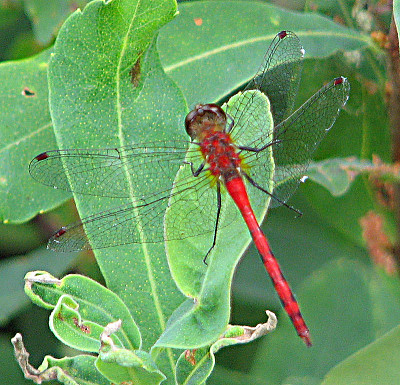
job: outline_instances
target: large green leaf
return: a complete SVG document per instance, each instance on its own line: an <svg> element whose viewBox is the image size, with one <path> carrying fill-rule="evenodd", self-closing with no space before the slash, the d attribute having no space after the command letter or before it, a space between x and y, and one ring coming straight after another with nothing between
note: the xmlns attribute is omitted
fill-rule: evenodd
<svg viewBox="0 0 400 385"><path fill-rule="evenodd" d="M287 344L293 331L288 318L278 317L280 321L277 331L271 335L268 341L264 340L254 365L253 374L260 376L264 373L268 378L270 384L280 384L288 380L307 381L318 384L330 369L376 339L376 338L397 325L400 313L396 294L388 290L381 275L366 264L342 258L328 263L321 269L314 272L306 282L302 290L298 290L304 315L309 325L314 347L305 351L301 344L291 345ZM267 361L264 357L271 357Z"/></svg>
<svg viewBox="0 0 400 385"><path fill-rule="evenodd" d="M164 139L176 139L184 137L180 128L186 112L186 105L178 88L164 75L156 51L155 43L147 50L157 29L173 17L177 5L172 1L159 2L157 8L149 2L137 1L114 1L106 4L102 1L93 1L81 12L74 13L61 28L55 47L49 70L50 105L59 148L93 148L116 147ZM95 255L109 288L118 294L128 307L138 324L143 338L143 349L147 351L165 328L167 318L183 299L170 276L163 244L144 244L117 247L95 251ZM75 199L81 217L132 202L132 200L114 199L76 195ZM130 191L144 196L152 192L157 181L148 179L136 184L141 191ZM169 351L162 358L163 372L170 373L174 370L173 354ZM165 179L160 175L160 184ZM132 83L132 74L136 75Z"/></svg>
<svg viewBox="0 0 400 385"><path fill-rule="evenodd" d="M0 81L2 85L0 92L1 127L0 150L2 161L0 165L0 217L2 221L20 223L29 219L42 209L48 210L57 206L71 195L64 192L55 192L51 194L43 194L42 186L32 181L28 171L29 161L37 154L42 152L50 146L56 146L48 105L48 96L47 75L48 63L52 50L47 50L39 55L28 59L15 62L8 62L0 64Z"/></svg>
<svg viewBox="0 0 400 385"><path fill-rule="evenodd" d="M160 56L166 72L180 86L186 97L189 105L200 102L213 102L221 99L254 75L273 37L281 30L291 30L298 35L305 49L307 58L328 56L339 50L347 51L370 47L374 45L370 37L335 23L321 15L294 12L259 2L239 1L198 1L179 4L180 15L160 32ZM184 43L180 37L184 30L185 36Z"/></svg>
<svg viewBox="0 0 400 385"><path fill-rule="evenodd" d="M332 369L326 376L321 385L374 385L378 383L391 384L397 384L400 372L398 364L400 357L400 326L398 326L373 343L356 353Z"/></svg>
<svg viewBox="0 0 400 385"><path fill-rule="evenodd" d="M214 102L228 95L237 87L254 75L272 38L280 29L291 29L298 34L306 51L306 57L318 57L330 55L339 50L350 50L374 46L369 37L334 23L330 20L317 15L295 13L266 4L251 2L212 2L181 3L179 16L161 30L159 42L160 54L167 73L173 77L183 91L190 105L199 102ZM54 141L47 110L46 67L29 58L24 67L23 62L4 64L0 69L0 77L4 68L4 81L14 84L16 78L39 79L46 96L40 99L43 111L39 114L37 106L32 109L22 104L16 120L14 114L10 118L10 127L12 158L16 157L12 168L18 180L16 184L7 177L4 189L3 219L16 222L20 222L32 217L40 210L48 211L61 203L68 195L60 192L43 195L42 189L36 182L32 182L27 173L27 165L32 157L43 151L56 147ZM4 87L5 91L2 112L8 114L14 111L15 101L9 98L11 87ZM21 157L21 145L27 141L15 129L15 121L26 131L29 147L25 156ZM31 117L37 115L43 123L49 125L47 131L33 130ZM177 129L182 128L181 122L178 118L175 122ZM202 19L201 27L194 24L198 17ZM18 85L15 93L20 96L22 86ZM314 86L314 91L321 86L320 82ZM11 188L16 194L6 194ZM29 194L23 194L29 189L34 190ZM23 190L18 194L22 180ZM17 203L22 201L28 203L23 205ZM234 17L240 13L241 18ZM102 147L108 144L103 141ZM181 36L185 36L184 43Z"/></svg>
<svg viewBox="0 0 400 385"><path fill-rule="evenodd" d="M182 186L184 196L177 203L172 195L165 219L167 238L178 218L185 218L185 225L180 230L183 240L167 242L167 248L170 268L175 281L182 292L191 298L176 311L165 332L156 345L184 348L194 348L214 342L224 330L230 315L230 288L235 267L251 239L243 219L239 218L238 209L223 187L222 190L222 200L217 243L208 258L208 266L204 266L203 259L212 244L216 220L217 204L217 191L212 185L194 182L206 188L185 194L186 184ZM266 142L272 133L271 129L273 122L269 102L265 95L257 91L246 91L245 94L238 94L231 98L228 103L231 112L238 110L237 116L244 113L246 94L254 94L253 104L259 106L246 122L246 136L257 137L261 135ZM268 147L259 157L259 163L248 170L262 180L264 188L271 191L274 167L272 156L272 148ZM258 220L261 221L265 214L269 203L269 197L261 191L248 184L247 188L252 206ZM175 181L176 186L180 186L180 181L184 181L191 176L191 170L189 166L181 168ZM201 163L201 155L193 156L193 150L188 155L187 161L193 162L195 170ZM204 235L188 238L195 228ZM238 137L237 145L246 145L242 138ZM240 132L240 122L235 128ZM178 192L180 188L175 188L173 194Z"/></svg>

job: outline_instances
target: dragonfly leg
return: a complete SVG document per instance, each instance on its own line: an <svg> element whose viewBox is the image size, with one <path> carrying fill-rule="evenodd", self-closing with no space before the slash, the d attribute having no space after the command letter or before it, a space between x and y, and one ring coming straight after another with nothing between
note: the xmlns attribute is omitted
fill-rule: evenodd
<svg viewBox="0 0 400 385"><path fill-rule="evenodd" d="M263 188L256 182L246 173L242 171L242 173L245 177L253 186L262 191L278 202L282 205L297 213L299 218L300 217L302 216L302 212L292 206L288 205L288 204L272 194Z"/></svg>
<svg viewBox="0 0 400 385"><path fill-rule="evenodd" d="M257 153L264 150L269 147L271 146L282 142L281 140L277 139L278 140L274 140L266 145L260 148L251 147L247 146L239 146L237 147L241 150L252 152L256 152Z"/></svg>
<svg viewBox="0 0 400 385"><path fill-rule="evenodd" d="M188 161L184 161L183 163L189 165L190 165L192 174L195 177L199 176L202 171L206 171L204 170L205 164L205 162L204 162L199 166L197 170L194 167L193 162Z"/></svg>
<svg viewBox="0 0 400 385"><path fill-rule="evenodd" d="M208 256L216 244L217 234L219 221L222 204L222 201L220 187L220 182L217 182L217 203L218 207L217 210L217 214L214 232L213 242L212 245L205 256L203 260L204 264L207 265L208 265L206 261Z"/></svg>
<svg viewBox="0 0 400 385"><path fill-rule="evenodd" d="M228 133L230 133L234 126L234 119L231 115L227 114L226 113L227 117L228 117L232 120L231 121L227 130L225 131Z"/></svg>

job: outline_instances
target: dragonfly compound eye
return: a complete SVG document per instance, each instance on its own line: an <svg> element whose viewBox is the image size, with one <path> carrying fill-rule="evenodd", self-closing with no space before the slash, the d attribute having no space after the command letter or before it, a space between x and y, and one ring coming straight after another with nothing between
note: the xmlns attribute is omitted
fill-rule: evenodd
<svg viewBox="0 0 400 385"><path fill-rule="evenodd" d="M218 131L223 131L225 127L227 119L225 113L219 105L213 104L199 104L186 116L185 123L186 131L193 141L196 137L198 140L200 134L206 130L212 128L212 127Z"/></svg>

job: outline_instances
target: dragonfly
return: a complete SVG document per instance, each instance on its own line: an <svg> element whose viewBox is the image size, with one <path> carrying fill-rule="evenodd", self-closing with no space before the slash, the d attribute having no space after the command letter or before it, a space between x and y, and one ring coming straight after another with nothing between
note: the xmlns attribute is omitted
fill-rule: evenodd
<svg viewBox="0 0 400 385"><path fill-rule="evenodd" d="M162 242L210 234L210 247L204 258L204 263L217 243L224 199L232 199L244 220L277 293L298 334L308 347L312 345L310 333L294 295L255 216L247 189L254 189L273 207L284 205L297 212L287 202L304 178L313 153L334 123L349 97L350 85L345 77L338 77L326 84L295 111L293 109L300 82L302 63L305 52L296 34L290 31L281 31L273 39L258 70L242 92L239 107L227 105L225 110L216 104L198 104L185 118L185 129L191 140L184 141L172 140L130 145L118 148L98 149L71 149L47 151L40 154L31 161L29 168L31 176L42 184L80 194L129 199L128 204L92 215L58 230L49 240L48 248L57 251L71 251L97 249L133 243ZM259 94L266 96L270 102L273 124L258 120ZM176 209L174 219L168 221L168 231L164 231L165 213L172 208ZM141 194L144 180L151 180L153 184L152 193ZM181 178L175 179L176 174L183 168L185 172ZM188 213L189 202L195 203ZM273 165L269 160L272 152Z"/></svg>

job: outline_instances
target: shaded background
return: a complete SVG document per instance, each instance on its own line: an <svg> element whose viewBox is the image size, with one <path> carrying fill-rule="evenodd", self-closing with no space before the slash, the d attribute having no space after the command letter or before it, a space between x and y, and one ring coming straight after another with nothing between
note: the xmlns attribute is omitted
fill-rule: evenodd
<svg viewBox="0 0 400 385"><path fill-rule="evenodd" d="M327 189L310 181L303 184L290 203L303 212L302 218L295 218L292 212L284 208L271 210L263 226L288 280L293 287L314 338L315 346L311 349L305 349L296 335L262 266L255 248L251 245L235 273L232 301L233 312L231 323L253 325L265 321L264 312L266 308L276 312L280 321L277 331L248 345L230 347L218 352L216 368L209 382L213 384L273 384L294 383L317 384L333 376L335 383L348 383L348 378L360 378L367 373L358 360L376 368L368 377L371 384L383 383L379 365L372 364L377 357L387 361L385 383L396 383L400 370L396 373L387 358L399 357L399 351L388 350L386 333L398 326L400 317L400 287L397 273L398 257L397 248L396 199L390 178L380 178L373 174L355 174L349 189L343 196L333 197ZM385 37L391 26L391 5L381 1L353 2L322 1L282 1L272 2L280 7L321 14L339 23L375 38L377 45L361 52L339 52L332 57L320 59L306 59L296 106L300 105L327 81L341 75L348 77L352 88L349 102L315 155L315 160L350 156L371 160L374 155L390 165L395 142L391 141L390 115L387 111L394 91L387 72L387 49ZM58 357L74 354L71 350L60 344L49 330L47 324L48 312L31 304L23 292L23 277L27 271L43 269L58 277L70 272L78 272L103 282L93 257L90 253L59 255L45 250L45 242L51 233L61 225L73 221L77 214L70 199L64 205L21 224L0 224L0 317L1 323L0 346L0 378L3 384L26 384L14 358L10 338L20 331L31 356L32 365L37 367L47 353ZM30 2L2 1L0 11L0 60L5 61L28 57L52 45L57 29L73 9L84 4L78 1ZM42 189L50 198L54 191ZM224 32L216 29L215 39ZM168 58L161 52L161 59L167 62ZM340 364L338 375L333 367ZM8 160L2 157L3 167Z"/></svg>

